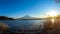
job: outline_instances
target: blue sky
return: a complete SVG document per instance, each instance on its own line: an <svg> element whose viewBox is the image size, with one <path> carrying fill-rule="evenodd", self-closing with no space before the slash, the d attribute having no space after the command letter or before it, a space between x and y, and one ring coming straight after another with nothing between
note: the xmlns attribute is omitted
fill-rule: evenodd
<svg viewBox="0 0 60 34"><path fill-rule="evenodd" d="M58 4L53 0L0 0L0 16L6 16L10 17L17 18L27 15L29 15L33 17L43 17L48 16L45 14L52 10L58 10L58 13L60 8L58 8L60 7L59 4ZM58 6L58 7L57 7L57 6Z"/></svg>

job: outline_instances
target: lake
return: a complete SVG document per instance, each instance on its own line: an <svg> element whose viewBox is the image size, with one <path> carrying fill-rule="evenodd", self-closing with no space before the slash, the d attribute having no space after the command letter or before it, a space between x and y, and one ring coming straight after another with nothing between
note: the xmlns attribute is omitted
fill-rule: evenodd
<svg viewBox="0 0 60 34"><path fill-rule="evenodd" d="M16 29L18 33L18 30L23 30L21 29L27 30L40 29L44 28L43 27L43 23L47 20L0 20L1 23L4 23L8 25L9 27L10 28L15 30L9 30L11 31L15 31L16 33Z"/></svg>
<svg viewBox="0 0 60 34"><path fill-rule="evenodd" d="M33 27L38 27L40 25L44 25L42 24L46 21L44 20L0 20L0 22L5 23L11 28L15 28L14 27L21 29L19 28L30 29Z"/></svg>

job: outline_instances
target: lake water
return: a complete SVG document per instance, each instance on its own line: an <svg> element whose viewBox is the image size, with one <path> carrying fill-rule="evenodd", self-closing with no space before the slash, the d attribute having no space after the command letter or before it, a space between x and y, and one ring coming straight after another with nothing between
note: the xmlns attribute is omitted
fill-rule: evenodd
<svg viewBox="0 0 60 34"><path fill-rule="evenodd" d="M21 28L27 29L31 29L33 27L38 27L38 26L43 24L45 21L46 20L0 20L0 22L5 23L11 28L15 28L13 27L18 28L20 29Z"/></svg>
<svg viewBox="0 0 60 34"><path fill-rule="evenodd" d="M11 28L14 29L18 29L17 32L20 28L21 31L22 29L27 30L38 29L42 29L43 27L43 23L47 20L0 20L0 23L4 23L8 25L10 29ZM10 31L15 31L16 33L16 30L12 30Z"/></svg>

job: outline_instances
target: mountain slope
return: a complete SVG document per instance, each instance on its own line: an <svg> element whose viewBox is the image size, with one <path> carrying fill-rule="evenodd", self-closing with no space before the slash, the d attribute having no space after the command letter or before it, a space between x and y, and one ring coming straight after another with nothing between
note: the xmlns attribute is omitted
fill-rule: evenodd
<svg viewBox="0 0 60 34"><path fill-rule="evenodd" d="M34 17L30 17L29 15L26 15L23 17L17 19L34 19Z"/></svg>

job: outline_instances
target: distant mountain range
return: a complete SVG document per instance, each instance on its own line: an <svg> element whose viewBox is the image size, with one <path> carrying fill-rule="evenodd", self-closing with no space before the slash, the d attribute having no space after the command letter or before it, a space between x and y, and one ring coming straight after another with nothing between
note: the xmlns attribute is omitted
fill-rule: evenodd
<svg viewBox="0 0 60 34"><path fill-rule="evenodd" d="M35 18L28 15L25 16L17 19L33 19Z"/></svg>
<svg viewBox="0 0 60 34"><path fill-rule="evenodd" d="M30 19L35 18L28 15L25 16L21 18L26 19Z"/></svg>
<svg viewBox="0 0 60 34"><path fill-rule="evenodd" d="M5 16L0 16L0 20L32 20L41 19L43 18L38 18L32 17L28 15L25 16L17 19L10 18Z"/></svg>
<svg viewBox="0 0 60 34"><path fill-rule="evenodd" d="M0 20L15 20L13 18L9 18L5 16L0 16Z"/></svg>
<svg viewBox="0 0 60 34"><path fill-rule="evenodd" d="M48 19L57 18L55 19L60 19L60 15L59 15L56 17L52 17L42 18L38 18L32 17L28 15L25 16L20 18L15 19L4 16L0 16L0 20L37 20Z"/></svg>
<svg viewBox="0 0 60 34"><path fill-rule="evenodd" d="M36 20L41 19L43 18L38 18L32 17L28 15L25 16L17 19L20 20Z"/></svg>

